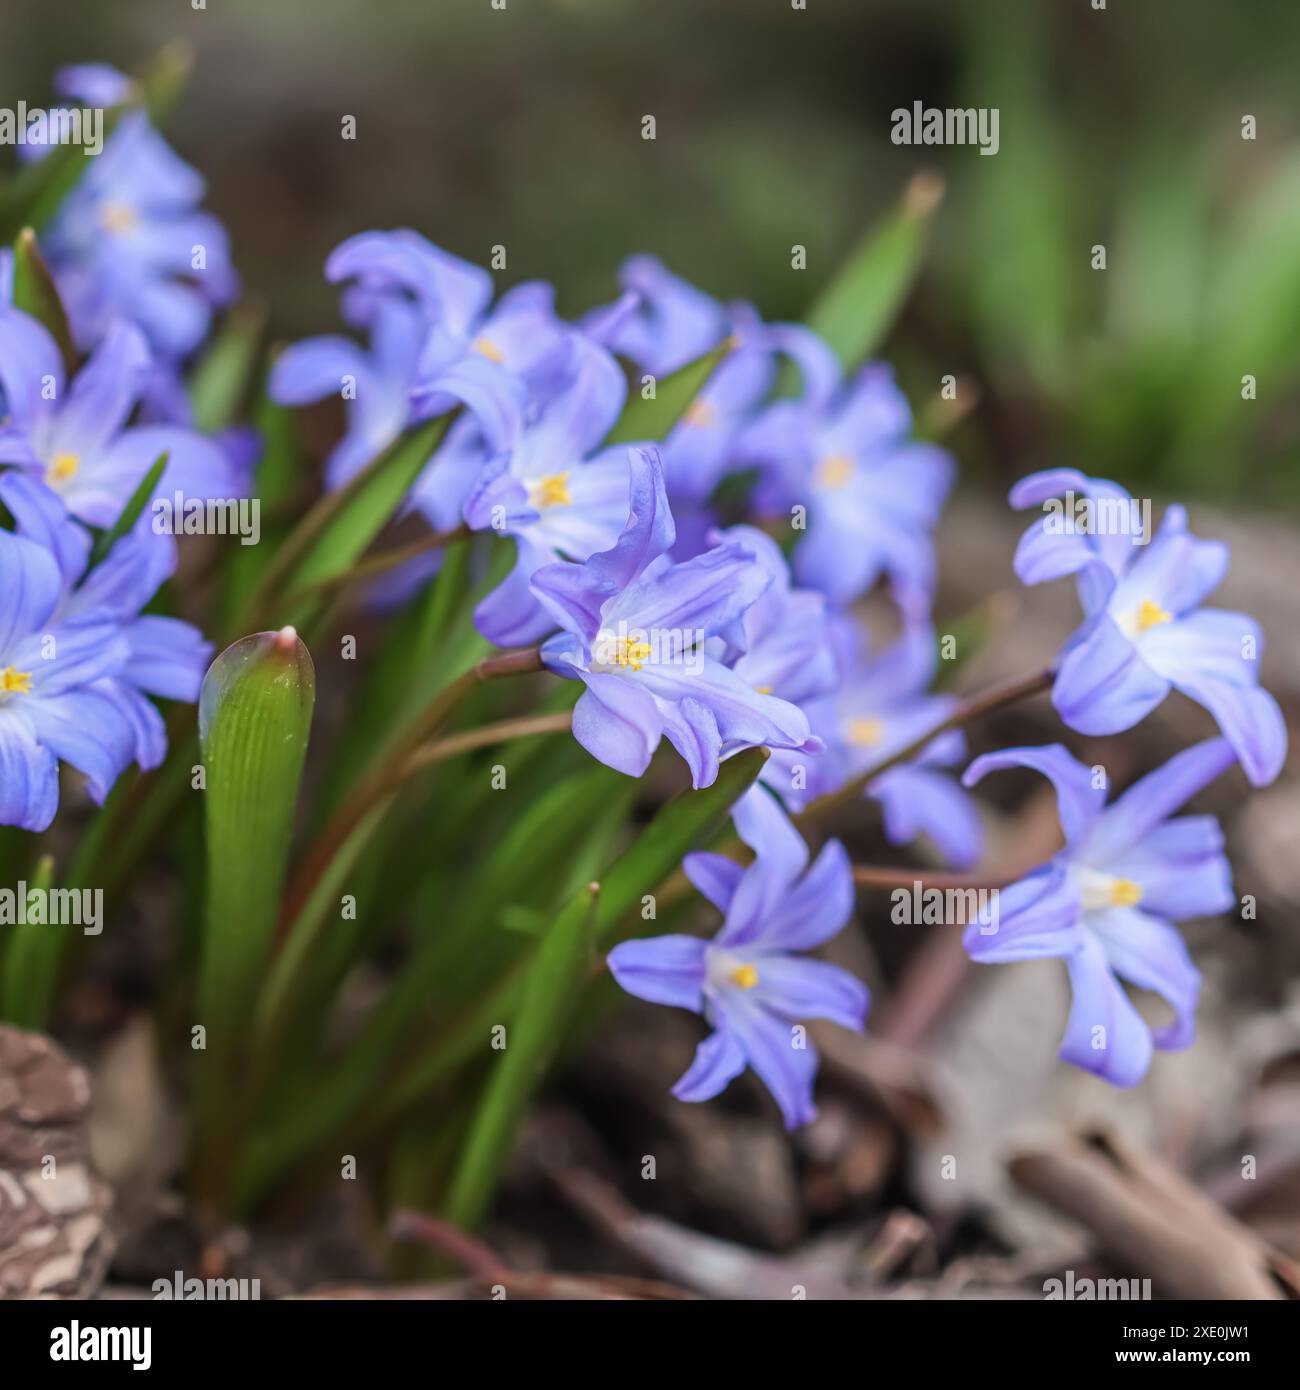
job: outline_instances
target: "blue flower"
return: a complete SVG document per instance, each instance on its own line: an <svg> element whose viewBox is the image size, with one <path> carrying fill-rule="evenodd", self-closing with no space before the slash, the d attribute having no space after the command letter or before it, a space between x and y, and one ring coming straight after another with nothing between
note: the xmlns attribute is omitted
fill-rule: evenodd
<svg viewBox="0 0 1300 1390"><path fill-rule="evenodd" d="M727 337L730 327L726 309L714 298L671 272L660 260L648 254L629 257L619 269L619 282L624 293L632 296L634 307L607 338L608 347L655 377L667 376L714 349Z"/></svg>
<svg viewBox="0 0 1300 1390"><path fill-rule="evenodd" d="M833 638L832 617L826 597L818 591L794 588L789 567L778 544L766 533L744 524L710 534L710 545L737 544L749 550L771 579L767 589L746 609L730 643L717 639L716 651L720 658L751 687L803 707L837 688L841 677Z"/></svg>
<svg viewBox="0 0 1300 1390"><path fill-rule="evenodd" d="M568 365L568 328L554 311L554 289L539 281L517 286L492 305L493 283L490 272L440 249L412 230L401 229L389 232L368 231L348 239L332 252L326 264L326 276L332 283L349 282L344 299L344 316L353 324L370 324L377 309L399 296L417 308L424 331L412 391L418 419L441 414L465 399L464 389L492 388L512 399L547 396Z"/></svg>
<svg viewBox="0 0 1300 1390"><path fill-rule="evenodd" d="M532 576L532 591L564 630L543 644L542 659L557 674L586 684L572 716L575 738L600 761L631 776L641 776L665 734L686 761L697 789L715 781L720 756L739 747L758 745L816 750L822 745L810 736L807 719L795 705L758 691L705 650L709 637L736 637L738 620L771 583L771 576L745 546L731 542L675 566L667 558L675 533L665 494L662 465L656 451L632 449L629 519L616 545L581 562L548 564Z"/></svg>
<svg viewBox="0 0 1300 1390"><path fill-rule="evenodd" d="M63 363L52 336L34 319L13 308L0 308L0 387L6 419L0 430L0 461L36 475L59 496L72 515L95 527L111 527L156 459L166 451L169 460L162 484L168 495L178 491L195 498L222 499L242 496L247 486L236 463L217 443L183 427L164 425L125 426L144 389L152 358L138 329L123 323L114 324L70 385L65 388Z"/></svg>
<svg viewBox="0 0 1300 1390"><path fill-rule="evenodd" d="M425 334L422 316L412 305L395 299L376 305L370 319L370 350L342 335L319 336L291 345L275 359L267 389L271 399L282 405L300 406L332 396L346 400L347 429L325 462L326 486L338 489L397 440L412 420L411 393Z"/></svg>
<svg viewBox="0 0 1300 1390"><path fill-rule="evenodd" d="M736 464L736 445L775 386L780 355L788 356L801 369L805 400L816 407L826 403L840 380L838 361L827 345L807 328L791 324L764 324L752 306L741 302L724 306L675 275L652 256L634 256L620 271L620 285L637 298L634 312L626 314L608 340L611 348L654 376L671 373L730 339L731 349L662 444L668 493L678 525L677 559L697 554L712 519L706 505L717 484Z"/></svg>
<svg viewBox="0 0 1300 1390"><path fill-rule="evenodd" d="M532 640L518 635L539 628L538 611L527 592L527 577L543 560L556 558L535 534L529 538L515 497L506 506L517 524L501 525L499 489L521 479L532 455L546 455L558 475L586 456L600 439L589 432L605 414L612 390L591 384L602 369L591 364L602 333L614 332L631 307L630 297L597 313L586 335L555 315L553 288L539 281L516 286L493 303L491 274L436 247L414 231L363 232L339 245L326 262L326 279L344 285L344 319L370 337L369 350L337 334L305 340L280 355L272 374L270 393L278 402L297 405L339 394L347 401L348 428L327 463L327 482L337 488L396 440L412 423L465 406L413 486L408 502L438 533L455 528L491 489L485 521L471 519L471 525L495 524L520 538L520 567L484 620L495 641ZM439 556L417 560L383 586L390 595L404 595L438 569ZM606 544L615 539L625 511L614 522ZM583 395L594 391L589 411L582 411Z"/></svg>
<svg viewBox="0 0 1300 1390"><path fill-rule="evenodd" d="M1135 726L1176 688L1211 712L1253 785L1266 785L1277 777L1286 758L1287 730L1276 700L1258 685L1258 665L1265 642L1257 622L1243 614L1200 607L1228 570L1229 554L1223 542L1200 540L1189 531L1185 509L1171 505L1153 542L1131 523L1133 499L1115 484L1063 469L1030 475L1012 488L1011 504L1021 510L1075 491L1094 509L1083 524L1064 524L1056 510L1033 524L1019 543L1015 564L1017 575L1028 585L1074 573L1086 619L1062 650L1052 698L1065 723L1084 734L1114 734Z"/></svg>
<svg viewBox="0 0 1300 1390"><path fill-rule="evenodd" d="M16 533L0 532L0 823L40 831L50 824L58 805L57 761L64 760L86 774L89 794L101 803L119 774L134 760L147 770L160 764L167 748L163 720L146 695L194 701L212 649L191 625L172 618L139 614L170 571L168 550L153 543L143 525L118 541L106 560L86 575L91 539L45 486L19 473L0 476L0 499L15 518Z"/></svg>
<svg viewBox="0 0 1300 1390"><path fill-rule="evenodd" d="M868 990L855 978L836 966L793 954L817 947L838 933L851 915L854 899L852 873L846 853L838 841L829 841L810 869L806 845L770 795L755 787L737 804L733 816L738 831L757 856L747 869L718 854L688 855L683 867L696 888L725 915L723 926L711 942L680 934L625 942L608 953L608 965L619 986L636 997L702 1013L714 1031L699 1045L692 1065L672 1089L678 1099L697 1102L715 1098L747 1065L752 1067L777 1102L788 1130L816 1118L812 1091L819 1060L801 1021L821 1018L861 1032L869 1005Z"/></svg>
<svg viewBox="0 0 1300 1390"><path fill-rule="evenodd" d="M474 617L481 634L499 646L527 645L554 631L555 621L533 596L529 584L537 569L561 559L580 561L615 545L629 516L629 449L625 444L597 450L621 414L626 395L626 379L615 359L602 348L575 331L573 336L570 380L526 422L512 448L483 467L466 500L463 518L473 530L492 529L515 537L518 558L511 575L479 604Z"/></svg>
<svg viewBox="0 0 1300 1390"><path fill-rule="evenodd" d="M764 471L755 499L760 511L773 514L801 507L806 512L806 534L795 552L794 567L799 583L822 590L837 604L847 604L867 592L883 574L900 604L912 615L927 611L935 585L935 562L931 537L954 476L951 456L935 446L910 439L911 412L888 367L876 365L865 368L826 403L816 399L775 402L748 428L738 446L738 463L759 465ZM799 511L796 526L805 520Z"/></svg>
<svg viewBox="0 0 1300 1390"><path fill-rule="evenodd" d="M871 653L858 622L842 614L832 621L827 646L837 654L838 678L833 692L803 704L814 732L827 745L824 755L810 759L777 752L764 769L765 778L792 809L801 809L811 798L831 794L942 722L957 704L953 697L928 693L937 665L937 642L929 621L909 620L895 643L878 653ZM881 802L885 839L900 846L926 834L949 866L966 869L978 861L983 849L983 832L974 801L945 770L965 758L965 739L960 730L948 730L934 738L914 761L889 769L869 782L863 795Z"/></svg>
<svg viewBox="0 0 1300 1390"><path fill-rule="evenodd" d="M227 233L217 218L198 209L204 194L204 179L169 148L142 110L124 111L100 155L90 161L41 241L81 349L96 346L118 319L138 324L161 359L175 360L189 355L207 336L214 310L234 300L240 283L230 261ZM95 105L114 104L131 96L129 80L100 64L64 68L57 77L61 94Z"/></svg>
<svg viewBox="0 0 1300 1390"><path fill-rule="evenodd" d="M1059 745L1008 750L975 759L962 779L968 787L996 768L1029 767L1050 778L1055 788L1066 845L1051 861L1001 893L995 922L968 926L963 942L973 959L986 964L1056 956L1065 960L1074 996L1060 1056L1122 1087L1136 1084L1148 1070L1153 1048L1180 1049L1192 1043L1200 977L1173 922L1227 911L1235 903L1218 821L1202 815L1170 819L1173 813L1236 760L1231 746L1220 737L1189 748L1130 787L1110 807L1095 775ZM1160 995L1173 1010L1173 1022L1152 1035L1120 984L1121 979Z"/></svg>
<svg viewBox="0 0 1300 1390"><path fill-rule="evenodd" d="M856 621L832 611L822 592L792 588L789 568L776 542L749 526L736 526L712 538L746 545L773 577L769 588L745 611L733 646L716 641L717 653L747 684L800 706L825 749L811 758L802 750L777 750L765 766L761 778L793 810L800 810L814 797L829 794L942 721L956 703L953 698L926 694L937 665L937 643L929 623L911 622L896 644L873 656ZM974 800L941 770L965 757L964 735L954 729L937 736L914 762L888 770L870 782L864 794L882 803L885 838L892 844L905 844L926 833L950 865L969 868L982 853L983 835Z"/></svg>

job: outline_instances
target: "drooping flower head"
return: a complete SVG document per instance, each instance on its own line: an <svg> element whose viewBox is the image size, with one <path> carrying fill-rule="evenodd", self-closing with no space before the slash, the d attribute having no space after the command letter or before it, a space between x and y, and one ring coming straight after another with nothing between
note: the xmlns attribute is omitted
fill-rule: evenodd
<svg viewBox="0 0 1300 1390"><path fill-rule="evenodd" d="M134 760L144 769L158 766L167 750L163 720L146 695L194 701L212 648L191 625L172 618L139 614L169 572L171 551L152 542L146 515L88 575L91 535L70 519L57 497L40 483L17 472L0 476L0 500L14 517L18 533L0 532L0 822L35 831L49 826L58 806L58 762L62 759L86 774L90 795L101 803L119 774Z"/></svg>
<svg viewBox="0 0 1300 1390"><path fill-rule="evenodd" d="M1107 807L1105 784L1059 745L1006 750L975 759L962 779L969 786L1000 767L1029 767L1047 776L1055 788L1066 845L1051 861L1001 893L996 921L969 925L963 939L968 953L982 964L1046 957L1064 958L1074 995L1060 1056L1119 1086L1133 1086L1147 1073L1154 1047L1179 1050L1193 1042L1200 977L1173 922L1224 912L1234 904L1230 872L1218 823L1212 816L1171 817L1187 801L1236 761L1232 747L1219 737L1189 748L1137 782ZM1160 995L1174 1012L1173 1021L1153 1035L1121 985L1121 979Z"/></svg>
<svg viewBox="0 0 1300 1390"><path fill-rule="evenodd" d="M712 784L720 757L736 748L755 745L817 749L821 744L810 736L807 719L794 705L756 690L706 650L709 637L736 638L738 620L771 583L771 576L744 545L728 542L676 566L666 558L675 538L659 457L653 449L632 449L629 519L617 543L580 564L559 563L542 567L532 578L532 591L563 629L542 646L543 659L554 673L584 682L586 689L573 711L574 736L599 760L631 776L641 776L665 734L689 765L695 788Z"/></svg>
<svg viewBox="0 0 1300 1390"><path fill-rule="evenodd" d="M838 840L829 842L809 869L807 846L771 796L761 788L752 788L735 807L734 822L741 837L756 853L748 869L721 855L699 853L688 856L683 867L694 885L724 916L723 926L711 942L683 934L626 942L611 950L607 964L620 987L639 998L702 1013L713 1030L699 1046L692 1064L672 1089L678 1100L703 1101L714 1097L750 1065L777 1102L788 1130L809 1122L817 1116L812 1093L819 1059L802 1026L809 1019L825 1019L860 1032L870 1003L866 986L836 966L797 955L821 945L839 932L853 913L854 890L849 860Z"/></svg>
<svg viewBox="0 0 1300 1390"><path fill-rule="evenodd" d="M1174 687L1206 708L1232 745L1249 780L1258 787L1275 780L1286 758L1286 724L1274 698L1257 684L1265 639L1257 623L1246 615L1200 606L1227 573L1228 546L1192 535L1182 506L1169 506L1154 541L1132 522L1134 501L1119 485L1062 468L1025 477L1011 491L1011 504L1020 509L1042 504L1071 491L1086 499L1091 509L1078 524L1053 509L1028 529L1016 551L1015 572L1026 585L1073 574L1086 620L1062 649L1052 700L1067 725L1088 735L1112 734L1131 728L1158 706Z"/></svg>

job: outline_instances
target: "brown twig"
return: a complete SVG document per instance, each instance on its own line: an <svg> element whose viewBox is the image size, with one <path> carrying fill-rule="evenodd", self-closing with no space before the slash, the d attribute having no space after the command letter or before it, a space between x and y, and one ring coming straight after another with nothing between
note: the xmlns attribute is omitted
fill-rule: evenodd
<svg viewBox="0 0 1300 1390"><path fill-rule="evenodd" d="M1097 1132L1047 1148L1019 1154L1008 1164L1011 1177L1020 1186L1085 1226L1109 1255L1140 1277L1149 1277L1160 1291L1175 1298L1275 1300L1283 1296L1300 1297L1300 1268L1267 1245L1155 1154L1127 1143L1111 1132Z"/></svg>
<svg viewBox="0 0 1300 1390"><path fill-rule="evenodd" d="M389 1229L395 1239L417 1239L448 1256L465 1269L479 1286L500 1286L506 1295L534 1299L641 1299L682 1300L694 1297L686 1290L660 1281L616 1276L582 1276L569 1274L522 1272L509 1267L488 1245L454 1226L420 1212L407 1209L394 1212ZM315 1297L393 1297L392 1293L385 1291L320 1291Z"/></svg>
<svg viewBox="0 0 1300 1390"><path fill-rule="evenodd" d="M979 877L966 873L870 866L853 866L854 882L860 887L883 890L912 889L916 887L956 890L996 891L1006 887L1015 880L1009 876Z"/></svg>
<svg viewBox="0 0 1300 1390"><path fill-rule="evenodd" d="M505 1283L512 1273L509 1267L483 1242L453 1225L423 1213L407 1209L400 1209L394 1212L390 1220L390 1233L395 1240L418 1240L447 1255L469 1273L486 1284Z"/></svg>
<svg viewBox="0 0 1300 1390"><path fill-rule="evenodd" d="M949 715L919 737L866 770L837 790L814 801L795 819L799 824L816 823L830 813L860 797L872 781L891 769L915 759L941 734L960 727L997 710L1049 689L1054 679L1054 671L1048 669L993 686L958 703Z"/></svg>

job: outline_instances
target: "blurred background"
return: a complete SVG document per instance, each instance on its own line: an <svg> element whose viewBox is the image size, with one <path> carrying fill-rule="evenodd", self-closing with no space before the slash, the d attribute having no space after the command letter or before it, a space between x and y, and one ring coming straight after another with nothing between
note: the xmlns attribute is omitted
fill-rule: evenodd
<svg viewBox="0 0 1300 1390"><path fill-rule="evenodd" d="M336 304L318 269L336 242L362 228L410 225L465 257L485 263L494 244L508 247L507 283L537 276L553 279L570 314L611 297L618 263L633 250L651 250L713 294L752 299L767 317L798 317L864 228L886 211L917 168L937 168L949 188L921 284L888 346L906 381L924 397L949 370L977 380L982 402L954 442L969 476L1000 484L1048 461L1124 476L1131 485L1294 506L1300 499L1300 116L1293 98L1300 11L1290 0L1113 0L1101 11L1088 0L814 0L801 12L783 0L515 0L495 11L490 0L215 0L199 11L184 0L45 0L0 11L0 80L8 99L45 100L49 73L62 62L96 59L135 69L166 40L184 38L198 54L191 85L168 130L176 146L210 178L210 206L227 221L249 291L270 301L274 332L288 339L335 323ZM890 144L891 110L923 104L999 107L1001 152ZM790 270L790 246L807 246L807 271ZM657 140L639 138L644 114L656 116ZM1242 402L1241 377L1256 377L1257 400ZM341 140L342 116L356 116L357 140ZM1107 270L1091 270L1092 246L1106 246ZM1255 117L1255 139L1242 139L1242 117Z"/></svg>

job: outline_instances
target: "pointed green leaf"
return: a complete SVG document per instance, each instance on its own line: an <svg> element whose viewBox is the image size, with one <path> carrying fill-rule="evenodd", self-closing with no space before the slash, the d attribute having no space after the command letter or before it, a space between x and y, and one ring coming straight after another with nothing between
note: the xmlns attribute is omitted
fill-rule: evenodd
<svg viewBox="0 0 1300 1390"><path fill-rule="evenodd" d="M72 928L64 924L27 920L8 929L12 934L3 961L3 988L0 992L0 1018L24 1028L41 1030L46 1027L68 933ZM32 880L26 885L26 893L48 894L53 884L54 860L45 854L38 860Z"/></svg>
<svg viewBox="0 0 1300 1390"><path fill-rule="evenodd" d="M262 539L259 545L235 547L223 570L218 632L239 631L238 615L252 609L253 594L273 562L277 547L281 545L289 528L285 516L292 503L295 488L301 486L304 472L298 435L297 412L272 402L263 394L259 397L253 422L263 444L256 471L253 495L261 501Z"/></svg>
<svg viewBox="0 0 1300 1390"><path fill-rule="evenodd" d="M191 376L189 390L196 427L204 433L214 434L235 422L247 394L256 368L258 349L265 322L265 311L260 304L244 303L231 310Z"/></svg>
<svg viewBox="0 0 1300 1390"><path fill-rule="evenodd" d="M726 342L655 384L655 398L646 400L635 385L625 408L607 439L607 444L629 443L664 440L685 413L725 356L731 351L732 343Z"/></svg>
<svg viewBox="0 0 1300 1390"><path fill-rule="evenodd" d="M93 568L107 557L118 540L128 533L136 523L155 491L168 464L169 455L164 451L141 480L111 528L97 536L92 548L88 568Z"/></svg>
<svg viewBox="0 0 1300 1390"><path fill-rule="evenodd" d="M15 307L37 319L50 333L58 346L69 375L75 370L77 357L66 313L50 272L40 251L34 231L28 226L20 232L14 247L13 302Z"/></svg>
<svg viewBox="0 0 1300 1390"><path fill-rule="evenodd" d="M257 607L283 605L284 595L343 573L357 561L394 514L427 463L454 417L454 412L411 428L341 488L325 494L292 532L260 582L253 601ZM303 625L320 606L312 603L300 611L276 615Z"/></svg>
<svg viewBox="0 0 1300 1390"><path fill-rule="evenodd" d="M852 370L880 346L912 286L919 269L932 218L943 196L943 183L937 175L925 172L912 178L899 204L878 227L871 228L816 301L804 321L827 341L846 370Z"/></svg>
<svg viewBox="0 0 1300 1390"><path fill-rule="evenodd" d="M194 64L194 48L185 40L174 40L164 45L138 79L139 94L154 126L161 127L167 120L178 103L188 83Z"/></svg>

